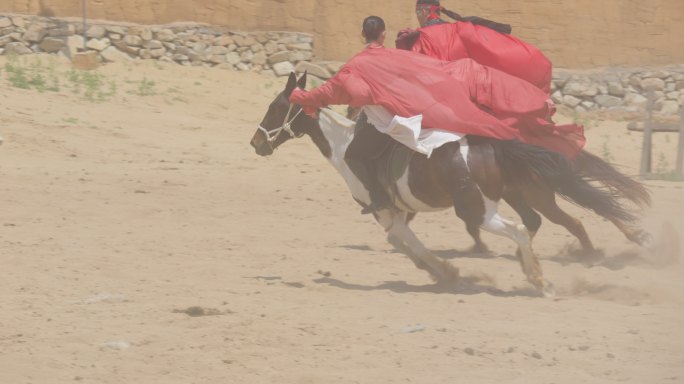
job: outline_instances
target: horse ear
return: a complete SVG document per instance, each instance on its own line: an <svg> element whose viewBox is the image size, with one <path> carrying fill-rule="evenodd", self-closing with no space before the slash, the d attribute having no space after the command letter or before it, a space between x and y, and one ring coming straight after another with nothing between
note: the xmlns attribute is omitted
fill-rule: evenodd
<svg viewBox="0 0 684 384"><path fill-rule="evenodd" d="M285 91L285 95L289 96L292 92L297 86L297 80L296 76L294 72L292 72L289 76L287 85L286 86Z"/></svg>
<svg viewBox="0 0 684 384"><path fill-rule="evenodd" d="M297 86L302 89L304 89L306 88L307 80L307 75L308 71L305 71L303 75L301 76L297 82Z"/></svg>

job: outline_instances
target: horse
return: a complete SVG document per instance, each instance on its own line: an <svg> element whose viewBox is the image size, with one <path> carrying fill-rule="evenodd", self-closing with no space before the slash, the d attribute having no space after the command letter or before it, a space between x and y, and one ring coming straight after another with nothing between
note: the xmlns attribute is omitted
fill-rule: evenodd
<svg viewBox="0 0 684 384"><path fill-rule="evenodd" d="M524 225L505 218L498 211L498 205L505 196L517 196L529 206L544 212L543 207L558 207L554 199L557 194L621 226L630 227L637 218L622 206L619 195L610 190L592 185L588 177L576 171L562 155L542 148L515 141L504 141L474 136L468 136L459 141L445 144L434 151L430 157L415 153L410 156L400 176L387 182L386 189L394 198L394 207L374 213L375 220L387 231L390 244L407 255L419 269L425 270L438 284L451 284L458 282L459 272L450 262L437 257L428 250L409 227L409 218L417 212L436 211L453 207L457 216L464 222L468 232L481 246L480 229L512 240L518 245L520 263L527 280L544 296L554 296L553 285L544 278L541 266L532 248L533 233ZM281 145L289 140L307 135L342 176L356 201L364 207L370 204L369 193L344 161L346 149L353 139L355 126L359 124L369 124L362 113L357 124L330 110L320 110L318 120L303 114L301 106L290 104L288 100L294 88L306 88L306 73L299 79L292 73L283 92L275 97L249 143L259 156L270 156Z"/></svg>
<svg viewBox="0 0 684 384"><path fill-rule="evenodd" d="M555 200L537 199L527 192L527 196L522 196L526 191L518 191L508 188L504 191L503 199L518 214L533 238L542 225L542 219L539 212L555 224L563 226L579 241L582 251L580 256L587 260L591 260L592 256L600 256L601 252L595 248L593 243L580 220L570 215L557 205ZM643 209L651 206L651 199L650 194L644 185L621 173L611 164L583 149L572 161L572 165L576 172L580 172L590 179L601 183L613 193L629 201L639 208ZM612 221L615 226L623 233L628 240L644 248L653 247L651 234L633 226L626 225L620 221ZM348 106L346 116L350 120L357 121L363 112L363 108L356 108ZM470 250L476 253L488 253L488 247L474 237L475 244ZM408 218L411 220L417 215L413 212ZM534 205L534 209L528 202Z"/></svg>

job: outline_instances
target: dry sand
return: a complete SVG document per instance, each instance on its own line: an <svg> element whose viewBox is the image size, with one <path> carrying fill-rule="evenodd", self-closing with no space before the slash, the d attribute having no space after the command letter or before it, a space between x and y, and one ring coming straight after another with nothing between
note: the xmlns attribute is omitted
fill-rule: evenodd
<svg viewBox="0 0 684 384"><path fill-rule="evenodd" d="M248 143L269 102L285 80L225 71L141 64L109 65L100 71L120 85L115 98L105 102L88 102L66 90L56 93L19 90L1 81L0 135L6 140L0 148L0 263L0 383L298 383L522 383L684 383L684 272L676 256L639 252L612 227L592 214L570 207L583 220L595 242L605 251L606 259L591 267L577 262L567 251L575 242L564 229L545 222L535 242L547 276L560 292L556 300L537 298L514 257L513 243L484 235L495 254L488 258L455 252L472 246L461 222L450 212L419 215L413 227L426 244L457 265L465 276L482 276L487 282L469 292L445 292L432 285L427 275L385 243L383 230L360 212L341 180L307 139L288 143L271 158L257 158ZM588 133L592 152L611 156L632 175L638 163L640 135L626 133L623 122L592 122ZM657 235L664 220L674 222L681 237L684 230L684 192L682 183L649 182L656 204L645 220ZM673 166L675 137L658 136L656 150ZM155 82L156 96L141 96L127 93L144 77Z"/></svg>

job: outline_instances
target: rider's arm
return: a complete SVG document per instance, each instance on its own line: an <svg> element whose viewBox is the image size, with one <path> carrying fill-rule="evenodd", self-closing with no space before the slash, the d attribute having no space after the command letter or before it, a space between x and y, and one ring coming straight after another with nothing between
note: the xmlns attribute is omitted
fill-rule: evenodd
<svg viewBox="0 0 684 384"><path fill-rule="evenodd" d="M344 86L345 80L349 75L349 71L343 68L338 74L319 87L310 91L306 91L298 88L293 91L289 99L290 102L298 105L320 109L329 105L333 105L350 104L351 97Z"/></svg>

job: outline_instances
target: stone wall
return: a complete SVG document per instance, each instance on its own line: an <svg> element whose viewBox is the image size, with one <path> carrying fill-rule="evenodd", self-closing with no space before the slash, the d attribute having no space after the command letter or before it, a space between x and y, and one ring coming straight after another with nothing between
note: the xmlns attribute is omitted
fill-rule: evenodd
<svg viewBox="0 0 684 384"><path fill-rule="evenodd" d="M158 60L186 65L216 67L235 70L265 72L285 75L294 70L297 64L311 61L313 57L313 38L310 34L291 32L269 32L247 33L231 31L224 28L187 23L163 26L150 26L111 24L92 24L86 32L85 47L90 51L97 51L102 62L111 62L138 59ZM42 52L63 55L69 58L84 47L83 23L50 18L0 15L0 54L14 54L19 55Z"/></svg>
<svg viewBox="0 0 684 384"><path fill-rule="evenodd" d="M441 0L444 6L465 15L474 15L512 24L515 35L540 47L551 59L556 67L571 68L589 68L601 66L628 66L684 64L684 0L483 0L473 1ZM144 24L165 24L180 21L226 26L233 30L260 31L265 30L299 31L311 33L317 42L315 52L319 57L331 60L346 60L361 48L360 25L363 18L371 14L382 16L387 22L391 39L400 28L417 26L414 11L415 0L370 1L366 0L121 0L113 1L87 0L88 12L92 19L132 22ZM9 12L62 17L81 17L81 0L0 0L0 12Z"/></svg>
<svg viewBox="0 0 684 384"><path fill-rule="evenodd" d="M327 79L339 69L342 63L316 60L313 50L316 43L310 34L291 32L239 32L220 27L185 23L162 26L147 26L106 23L89 25L85 41L87 50L97 52L101 61L108 62L131 60L156 60L194 66L214 67L231 70L254 71L283 77L294 71L307 71L318 78ZM612 70L603 72L586 73L579 71L556 70L552 85L552 98L557 104L566 106L578 112L602 110L638 111L645 106L647 92L652 91L655 98L655 110L665 115L676 114L684 105L684 66L672 67L661 69ZM13 15L0 16L0 54L26 54L44 52L71 57L84 45L83 28L80 22L48 18Z"/></svg>

